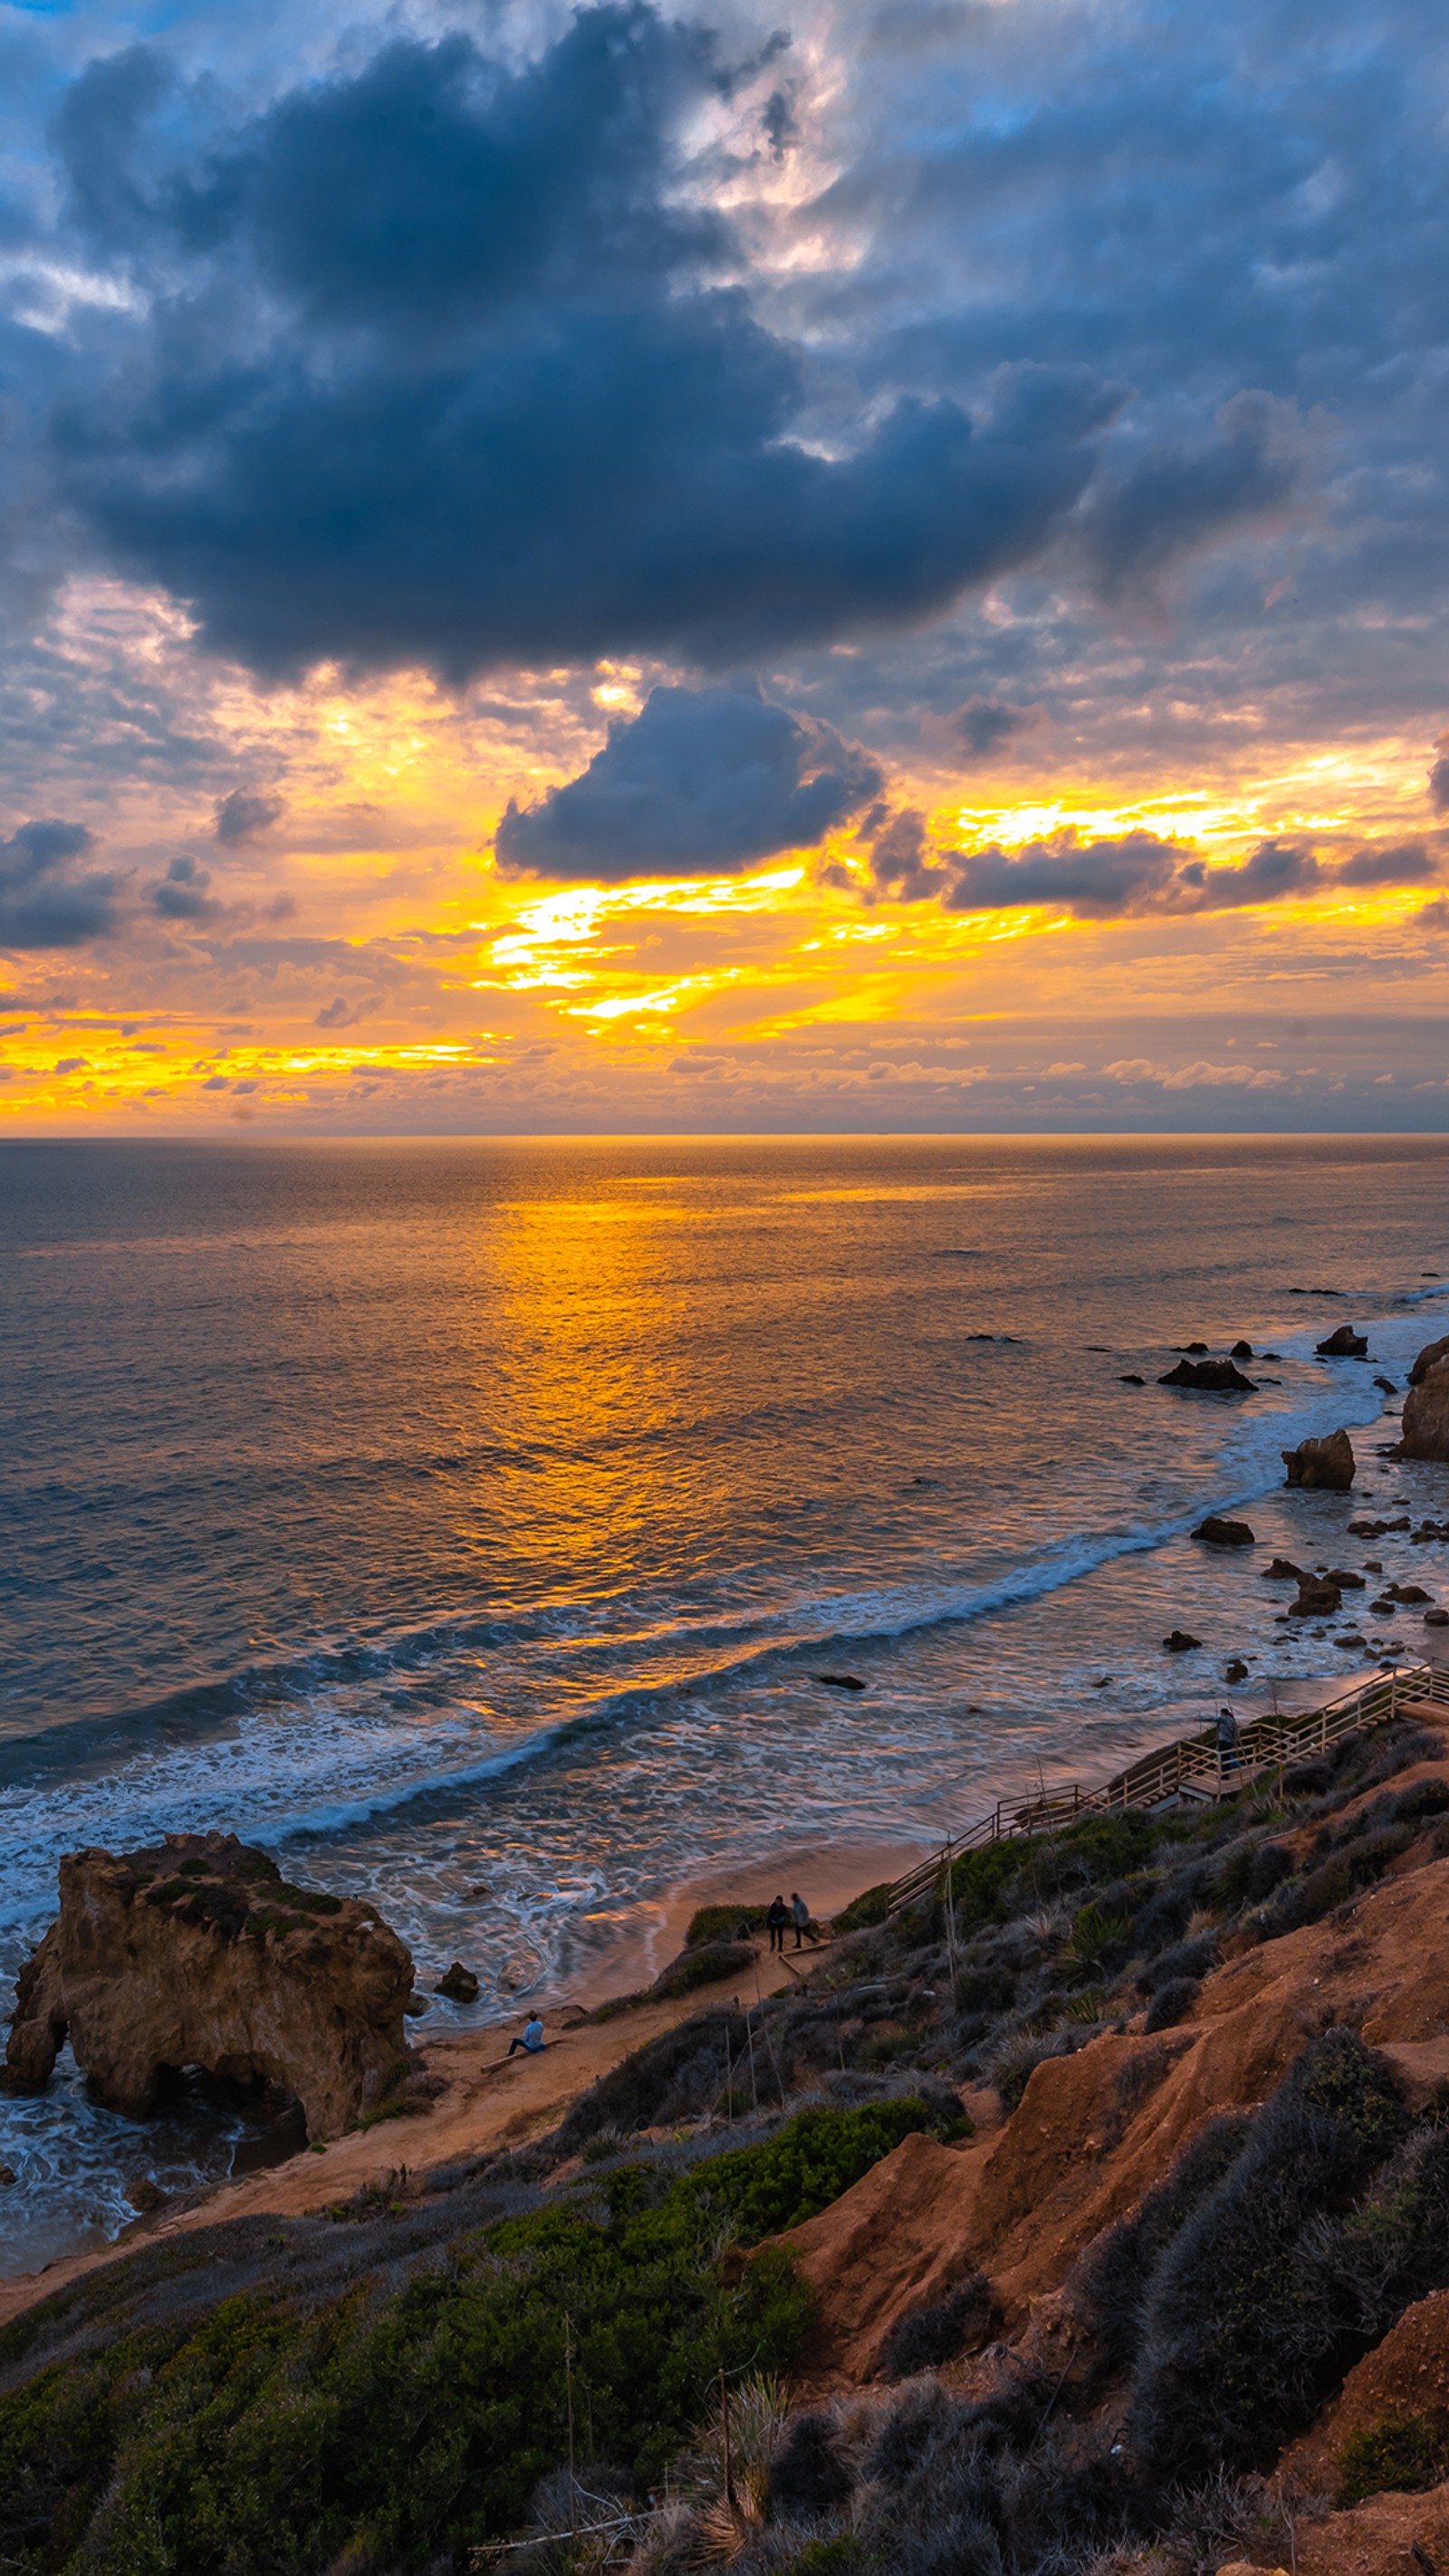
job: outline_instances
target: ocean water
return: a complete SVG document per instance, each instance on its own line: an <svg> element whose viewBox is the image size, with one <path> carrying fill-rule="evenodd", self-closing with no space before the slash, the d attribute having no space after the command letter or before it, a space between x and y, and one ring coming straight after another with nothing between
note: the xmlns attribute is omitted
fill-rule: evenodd
<svg viewBox="0 0 1449 2576"><path fill-rule="evenodd" d="M670 1892L726 1878L767 1894L800 1853L836 1842L927 1844L1027 1779L1096 1775L1215 1709L1228 1656L1253 1658L1244 1708L1349 1681L1365 1654L1283 1622L1281 1593L1186 1535L1208 1508L1247 1507L1261 1540L1307 1561L1354 1562L1343 1526L1368 1497L1449 1513L1449 1471L1387 1463L1396 1400L1377 1388L1449 1321L1449 1142L1380 1138L1294 1140L699 1139L271 1145L11 1144L0 1152L0 1974L8 1978L52 1913L59 1855L214 1824L267 1844L302 1881L372 1896L414 1947L424 1985L456 1954L484 1979L477 2008L434 2007L428 2026L499 2016L605 1973L611 1953L660 1927ZM225 2171L241 2128L188 2103L157 2125L118 2121L67 2067L43 2101L0 2104L0 2269L24 2269L124 2226L147 2179L169 2190ZM1239 1334L1278 1354L1252 1398L1184 1396L1154 1383L1189 1339L1223 1352ZM1344 1422L1362 1463L1354 1499L1284 1493L1280 1449ZM1445 1553L1386 1538L1369 1552L1449 1596ZM1317 1361L1314 1342L1341 1320L1370 1327L1373 1366ZM1427 1635L1412 1612L1372 1642L1422 1654ZM1192 1655L1163 1654L1173 1625L1204 1640Z"/></svg>

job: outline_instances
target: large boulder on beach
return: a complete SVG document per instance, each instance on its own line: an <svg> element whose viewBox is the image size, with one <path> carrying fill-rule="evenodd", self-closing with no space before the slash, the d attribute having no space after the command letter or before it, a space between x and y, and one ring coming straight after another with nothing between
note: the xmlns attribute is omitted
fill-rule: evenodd
<svg viewBox="0 0 1449 2576"><path fill-rule="evenodd" d="M11 2093L43 2091L67 2034L77 2062L100 2101L134 2118L153 2111L171 2071L196 2066L225 2081L272 2084L296 2095L312 2138L337 2134L378 2102L405 2055L404 2010L414 1985L411 1954L369 1903L288 1885L270 1857L229 1834L173 1835L156 1847L120 1856L95 1848L69 1855L60 1864L60 1913L17 1980L17 2006L0 2083Z"/></svg>
<svg viewBox="0 0 1449 2576"><path fill-rule="evenodd" d="M1430 1366L1424 1375L1411 1385L1403 1406L1401 1438L1392 1454L1397 1458L1449 1463L1449 1352Z"/></svg>
<svg viewBox="0 0 1449 2576"><path fill-rule="evenodd" d="M1420 1385L1439 1362L1449 1357L1449 1335L1424 1346L1417 1356L1409 1372L1409 1386L1414 1387Z"/></svg>
<svg viewBox="0 0 1449 2576"><path fill-rule="evenodd" d="M1319 1356L1363 1358L1367 1353L1367 1337L1348 1325L1342 1325L1315 1346Z"/></svg>
<svg viewBox="0 0 1449 2576"><path fill-rule="evenodd" d="M1290 1486L1319 1490L1348 1491L1353 1485L1356 1470L1353 1450L1347 1430L1339 1429L1324 1439L1307 1439L1293 1450L1282 1452L1287 1472L1285 1481Z"/></svg>

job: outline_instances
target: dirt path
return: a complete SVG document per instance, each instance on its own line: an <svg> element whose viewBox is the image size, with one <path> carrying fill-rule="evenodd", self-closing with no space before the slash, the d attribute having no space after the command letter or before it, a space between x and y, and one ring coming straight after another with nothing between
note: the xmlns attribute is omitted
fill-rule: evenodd
<svg viewBox="0 0 1449 2576"><path fill-rule="evenodd" d="M61 2287L135 2249L137 2245L260 2212L299 2215L317 2211L406 2166L415 2177L453 2160L520 2143L555 2126L573 2099L634 2051L710 2004L734 2001L747 2008L755 2002L756 1980L736 1974L676 2000L641 2005L601 2024L586 2023L560 2034L536 2057L499 2058L511 2034L494 2027L441 2038L418 2051L428 2072L445 2079L446 2089L427 2114L380 2123L213 2189L197 2202L154 2220L140 2220L112 2246L54 2262L39 2272L0 2281L0 2325ZM759 1945L761 1992L781 1991L777 1973Z"/></svg>

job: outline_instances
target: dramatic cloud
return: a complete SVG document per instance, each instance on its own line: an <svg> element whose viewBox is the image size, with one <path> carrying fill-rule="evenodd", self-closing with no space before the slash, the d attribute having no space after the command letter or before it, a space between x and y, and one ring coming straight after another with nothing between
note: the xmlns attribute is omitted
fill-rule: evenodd
<svg viewBox="0 0 1449 2576"><path fill-rule="evenodd" d="M803 721L752 692L661 687L652 691L637 719L611 724L607 743L582 774L525 811L511 801L497 835L497 857L503 872L618 880L737 869L783 850L811 846L879 793L882 773L865 755L848 747L828 728Z"/></svg>
<svg viewBox="0 0 1449 2576"><path fill-rule="evenodd" d="M1431 768L1428 781L1429 798L1435 812L1441 814L1449 811L1449 733L1439 735L1436 747L1440 755Z"/></svg>
<svg viewBox="0 0 1449 2576"><path fill-rule="evenodd" d="M1310 451L1295 410L1259 392L1246 392L1221 407L1214 438L1197 446L1153 446L1090 496L1078 523L1078 540L1094 586L1106 600L1149 587L1172 562L1242 529L1284 516L1303 489Z"/></svg>
<svg viewBox="0 0 1449 2576"><path fill-rule="evenodd" d="M192 857L184 856L171 861L165 879L152 890L150 899L155 910L165 918L175 921L201 922L219 917L223 906L208 894L209 874Z"/></svg>
<svg viewBox="0 0 1449 2576"><path fill-rule="evenodd" d="M1371 888L1386 885L1409 885L1432 879L1439 874L1438 858L1423 842L1418 840L1378 847L1369 846L1356 853L1337 870L1337 883L1349 888Z"/></svg>
<svg viewBox="0 0 1449 2576"><path fill-rule="evenodd" d="M174 137L197 114L156 56L136 50L93 64L72 89L58 123L76 217L96 261L117 262L148 290L150 321L118 334L124 362L98 397L67 415L64 488L122 565L194 606L207 641L272 674L334 659L354 669L422 662L456 680L492 664L577 659L639 645L712 660L929 617L972 583L1033 558L1090 479L1093 437L1121 402L1088 369L1023 366L1000 372L981 405L905 395L868 423L844 418L828 453L791 435L807 393L802 359L719 274L741 259L724 217L681 205L679 128L725 82L708 39L626 0L583 12L533 67L509 73L462 35L393 42L355 76L303 87L203 155L178 162Z"/></svg>
<svg viewBox="0 0 1449 2576"><path fill-rule="evenodd" d="M969 754L981 759L1028 725L1032 720L1030 712L989 698L975 698L962 707L956 719L957 730Z"/></svg>
<svg viewBox="0 0 1449 2576"><path fill-rule="evenodd" d="M94 835L84 826L47 818L26 822L0 844L0 949L18 951L76 947L109 935L116 926L113 902L116 881L110 875L66 874L70 863L85 856L94 846Z"/></svg>
<svg viewBox="0 0 1449 2576"><path fill-rule="evenodd" d="M276 795L244 792L238 788L217 802L213 836L222 844L240 843L259 836L278 820L284 809L283 799Z"/></svg>

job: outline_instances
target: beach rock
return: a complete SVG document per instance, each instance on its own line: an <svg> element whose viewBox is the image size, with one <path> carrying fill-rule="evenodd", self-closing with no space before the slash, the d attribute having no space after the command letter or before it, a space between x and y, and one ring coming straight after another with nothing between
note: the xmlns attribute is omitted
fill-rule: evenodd
<svg viewBox="0 0 1449 2576"><path fill-rule="evenodd" d="M1325 1582L1335 1584L1341 1589L1365 1588L1364 1576L1355 1570L1339 1568L1320 1569L1320 1579Z"/></svg>
<svg viewBox="0 0 1449 2576"><path fill-rule="evenodd" d="M1225 1548L1253 1547L1256 1543L1255 1534L1246 1522L1211 1514L1191 1533L1194 1540Z"/></svg>
<svg viewBox="0 0 1449 2576"><path fill-rule="evenodd" d="M1117 1382L1140 1387L1146 1383L1141 1375L1134 1373L1128 1373L1120 1376Z"/></svg>
<svg viewBox="0 0 1449 2576"><path fill-rule="evenodd" d="M1423 1612L1423 1621L1425 1625L1437 1627L1449 1626L1449 1610L1437 1607L1431 1607Z"/></svg>
<svg viewBox="0 0 1449 2576"><path fill-rule="evenodd" d="M1185 1348L1189 1354L1205 1354L1210 1346L1204 1341L1192 1341Z"/></svg>
<svg viewBox="0 0 1449 2576"><path fill-rule="evenodd" d="M150 2113L169 2071L194 2066L239 2084L269 2083L296 2095L313 2138L335 2134L376 2104L404 2052L404 2011L414 1981L410 1953L368 1902L289 1886L269 1856L228 1834L170 1835L158 1846L121 1856L93 1848L69 1855L60 1864L60 1913L17 1979L17 2006L0 2083L10 2092L42 2092L67 2034L94 2095L131 2118Z"/></svg>
<svg viewBox="0 0 1449 2576"><path fill-rule="evenodd" d="M1343 1325L1315 1346L1318 1356L1361 1358L1367 1356L1367 1337L1348 1325Z"/></svg>
<svg viewBox="0 0 1449 2576"><path fill-rule="evenodd" d="M1449 1356L1449 1335L1428 1344L1419 1352L1409 1372L1409 1384L1411 1388L1423 1383L1431 1369Z"/></svg>
<svg viewBox="0 0 1449 2576"><path fill-rule="evenodd" d="M1195 1361L1184 1359L1178 1362L1175 1368L1159 1377L1159 1385L1209 1392L1256 1391L1255 1384L1230 1361L1212 1360Z"/></svg>
<svg viewBox="0 0 1449 2576"><path fill-rule="evenodd" d="M1286 1483L1290 1486L1321 1490L1348 1491L1352 1486L1355 1474L1354 1454L1347 1430L1339 1429L1323 1440L1306 1439L1295 1450L1282 1452L1287 1470Z"/></svg>
<svg viewBox="0 0 1449 2576"><path fill-rule="evenodd" d="M419 2018L426 2014L430 2007L428 1997L415 1990L407 1996L402 2008L404 2015L409 2018Z"/></svg>
<svg viewBox="0 0 1449 2576"><path fill-rule="evenodd" d="M1273 1350L1266 1350L1258 1355L1263 1362L1272 1363L1281 1363L1282 1355Z"/></svg>
<svg viewBox="0 0 1449 2576"><path fill-rule="evenodd" d="M1337 1583L1304 1576L1298 1597L1290 1606L1290 1617L1329 1617L1341 1608L1341 1595Z"/></svg>
<svg viewBox="0 0 1449 2576"><path fill-rule="evenodd" d="M811 1676L818 1683L835 1688L853 1691L860 1691L866 1688L864 1680L854 1675L833 1673L818 1673Z"/></svg>
<svg viewBox="0 0 1449 2576"><path fill-rule="evenodd" d="M1237 1685L1249 1679L1249 1666L1239 1657L1235 1657L1225 1666L1223 1677L1226 1683Z"/></svg>
<svg viewBox="0 0 1449 2576"><path fill-rule="evenodd" d="M1277 1556L1261 1571L1265 1580L1302 1582L1305 1578L1304 1570L1292 1561Z"/></svg>
<svg viewBox="0 0 1449 2576"><path fill-rule="evenodd" d="M1375 1377L1374 1382L1375 1386L1386 1395L1396 1395L1399 1391L1395 1383L1381 1375Z"/></svg>
<svg viewBox="0 0 1449 2576"><path fill-rule="evenodd" d="M1408 1605L1429 1602L1432 1597L1424 1588L1416 1584L1405 1584L1391 1583L1384 1587L1385 1597L1397 1603Z"/></svg>
<svg viewBox="0 0 1449 2576"><path fill-rule="evenodd" d="M1255 1356L1253 1347L1250 1341L1245 1338L1240 1338L1232 1347L1230 1355L1234 1360L1251 1360Z"/></svg>
<svg viewBox="0 0 1449 2576"><path fill-rule="evenodd" d="M139 2214L147 2214L165 2205L166 2195L153 2179L145 2177L132 2184L127 2191L127 2200L130 2207Z"/></svg>
<svg viewBox="0 0 1449 2576"><path fill-rule="evenodd" d="M1411 1388L1405 1400L1402 1417L1402 1435L1391 1455L1398 1459L1412 1458L1449 1464L1449 1356L1436 1359Z"/></svg>
<svg viewBox="0 0 1449 2576"><path fill-rule="evenodd" d="M480 1991L479 1978L456 1959L438 1982L435 1991L439 1995L455 2001L470 2003L477 1999Z"/></svg>
<svg viewBox="0 0 1449 2576"><path fill-rule="evenodd" d="M1187 1632L1175 1628L1162 1642L1164 1651L1175 1653L1181 1653L1197 1649L1203 1642Z"/></svg>

